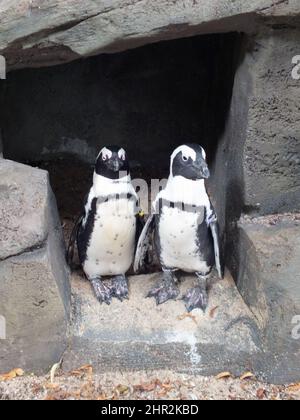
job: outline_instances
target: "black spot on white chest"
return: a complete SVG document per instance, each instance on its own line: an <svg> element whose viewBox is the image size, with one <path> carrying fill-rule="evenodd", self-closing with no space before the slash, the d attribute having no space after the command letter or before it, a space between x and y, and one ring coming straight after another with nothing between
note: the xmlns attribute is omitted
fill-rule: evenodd
<svg viewBox="0 0 300 420"><path fill-rule="evenodd" d="M197 271L205 273L208 269L205 258L201 258L201 254L199 246L199 225L206 225L205 216L205 212L187 212L174 208L164 207L161 212L158 224L158 231L160 247L160 259L163 265L170 268L176 268L193 272Z"/></svg>

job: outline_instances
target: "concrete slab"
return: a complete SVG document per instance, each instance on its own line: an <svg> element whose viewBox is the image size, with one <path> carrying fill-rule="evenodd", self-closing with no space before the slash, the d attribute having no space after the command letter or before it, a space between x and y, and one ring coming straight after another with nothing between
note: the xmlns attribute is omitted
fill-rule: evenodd
<svg viewBox="0 0 300 420"><path fill-rule="evenodd" d="M212 278L209 302L209 307L205 315L199 310L194 311L187 317L183 301L173 301L157 307L154 300L144 298L151 286L158 280L159 274L137 276L130 278L130 299L122 303L116 300L109 306L99 304L96 300L89 284L79 273L74 273L72 283L73 307L70 346L64 357L64 369L71 369L89 363L99 372L121 369L149 369L170 368L180 371L207 374L214 374L227 369L237 375L247 370L256 369L256 363L260 350L259 332L252 315L243 302L229 273L222 282ZM188 276L181 285L181 293L193 285L193 278Z"/></svg>

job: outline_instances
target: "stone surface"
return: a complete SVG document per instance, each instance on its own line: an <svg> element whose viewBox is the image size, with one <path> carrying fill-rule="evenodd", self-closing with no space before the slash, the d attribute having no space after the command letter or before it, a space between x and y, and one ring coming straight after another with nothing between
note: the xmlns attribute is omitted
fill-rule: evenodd
<svg viewBox="0 0 300 420"><path fill-rule="evenodd" d="M243 154L245 187L244 198L246 208L258 210L261 214L299 210L300 206L300 148L299 133L300 129L299 108L300 86L299 80L294 80L292 76L292 58L299 54L300 30L294 28L272 32L272 34L262 35L256 39L257 46L254 50L252 56L248 55L247 59L248 67L251 77L251 87L248 98L248 121Z"/></svg>
<svg viewBox="0 0 300 420"><path fill-rule="evenodd" d="M235 71L231 102L228 111L225 129L219 140L213 169L212 192L220 222L223 239L225 259L231 259L231 250L236 241L234 226L239 219L242 213L262 215L300 210L300 150L299 133L300 129L299 110L300 82L292 77L293 64L291 59L297 54L300 40L300 29L296 27L261 29L260 34L253 37L245 37L236 46ZM230 74L225 74L228 79Z"/></svg>
<svg viewBox="0 0 300 420"><path fill-rule="evenodd" d="M234 250L232 255L231 268L237 280L237 285L246 303L254 315L257 322L262 331L263 343L265 355L265 366L272 366L271 372L266 372L265 378L278 383L298 381L300 376L300 341L296 323L297 319L299 325L300 305L300 216L292 215L288 216L276 216L276 220L271 216L255 219L243 219L239 223Z"/></svg>
<svg viewBox="0 0 300 420"><path fill-rule="evenodd" d="M52 208L49 213L47 207L49 198L48 187L48 178L46 173L2 159L0 167L0 191L1 195L0 206L0 260L23 253L25 251L38 246L42 246L47 238L49 226L49 220L47 219L51 213Z"/></svg>
<svg viewBox="0 0 300 420"><path fill-rule="evenodd" d="M92 2L79 0L0 0L0 20L1 24L0 41L0 53L6 56L10 68L47 65L69 61L77 58L98 54L102 52L116 52L151 42L195 35L201 33L226 32L234 30L248 32L254 32L258 22L265 18L286 17L290 19L299 14L298 0L256 0L251 2L244 0L216 0L212 1L194 0L146 0L96 0Z"/></svg>
<svg viewBox="0 0 300 420"><path fill-rule="evenodd" d="M6 319L6 339L0 341L0 371L8 371L13 368L20 367L28 371L44 371L60 359L66 345L68 323L70 307L70 299L69 274L65 262L61 228L57 212L55 199L49 184L47 172L32 168L2 159L0 165L0 315Z"/></svg>
<svg viewBox="0 0 300 420"><path fill-rule="evenodd" d="M157 307L154 300L144 298L149 290L158 279L159 274L131 277L130 282L130 299L122 303L114 300L110 306L98 304L88 283L77 273L72 278L73 312L70 346L64 356L64 369L73 369L91 362L94 369L99 372L129 369L153 369L170 368L179 371L207 374L219 373L224 370L229 370L236 374L240 374L249 369L258 373L259 367L258 362L260 351L259 333L253 316L243 302L230 276L223 281L212 279L209 297L209 307L205 315L198 309L192 312L191 316L186 316L183 301L172 301ZM181 294L194 283L190 276L181 285Z"/></svg>

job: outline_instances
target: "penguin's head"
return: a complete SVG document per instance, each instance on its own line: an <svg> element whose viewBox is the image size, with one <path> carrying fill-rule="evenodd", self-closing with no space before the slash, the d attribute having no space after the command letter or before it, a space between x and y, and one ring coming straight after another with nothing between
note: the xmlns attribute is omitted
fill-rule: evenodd
<svg viewBox="0 0 300 420"><path fill-rule="evenodd" d="M116 146L110 146L102 148L96 160L95 170L96 174L110 179L118 179L129 174L129 163L126 152L123 148Z"/></svg>
<svg viewBox="0 0 300 420"><path fill-rule="evenodd" d="M210 172L208 166L206 162L206 154L204 150L200 145L196 144L187 144L178 147L171 156L171 165L170 172L173 177L180 176L190 180L197 180L206 179L210 177Z"/></svg>

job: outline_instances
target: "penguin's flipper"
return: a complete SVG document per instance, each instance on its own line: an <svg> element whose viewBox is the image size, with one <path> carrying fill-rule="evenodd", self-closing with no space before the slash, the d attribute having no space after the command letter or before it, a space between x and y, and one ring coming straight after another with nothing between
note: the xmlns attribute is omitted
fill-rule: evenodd
<svg viewBox="0 0 300 420"><path fill-rule="evenodd" d="M75 223L70 237L66 255L66 259L69 266L71 267L74 257L74 251L76 244L78 231L81 225L84 216L82 213L78 218Z"/></svg>
<svg viewBox="0 0 300 420"><path fill-rule="evenodd" d="M141 210L140 212L136 214L136 229L135 248L135 252L136 252L140 237L145 226L145 216L143 212Z"/></svg>
<svg viewBox="0 0 300 420"><path fill-rule="evenodd" d="M218 272L220 279L223 279L224 275L224 269L221 261L220 248L220 242L219 227L217 219L217 217L214 217L212 221L211 221L209 225L210 227L213 239L214 246L215 260L216 268Z"/></svg>
<svg viewBox="0 0 300 420"><path fill-rule="evenodd" d="M155 216L153 213L148 219L142 231L138 241L136 251L133 269L134 269L135 274L142 270L145 266L149 248L150 246L152 234L154 230L155 226Z"/></svg>

